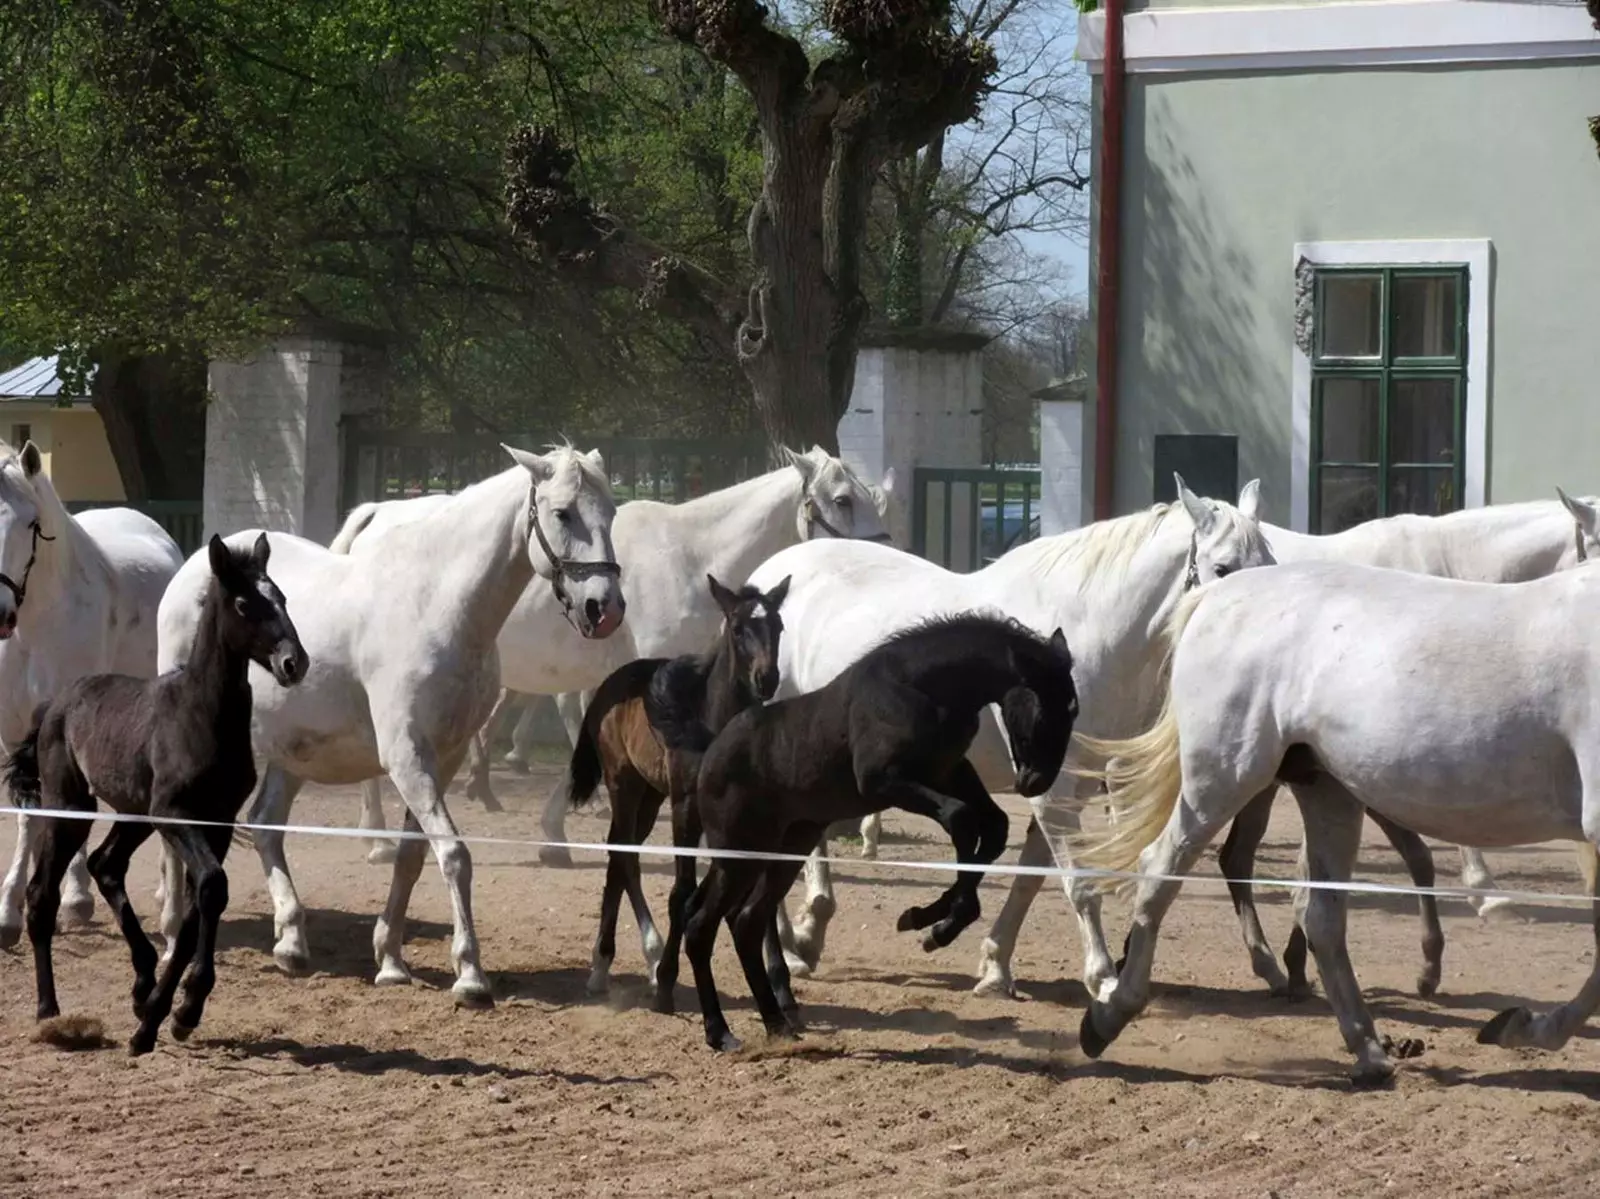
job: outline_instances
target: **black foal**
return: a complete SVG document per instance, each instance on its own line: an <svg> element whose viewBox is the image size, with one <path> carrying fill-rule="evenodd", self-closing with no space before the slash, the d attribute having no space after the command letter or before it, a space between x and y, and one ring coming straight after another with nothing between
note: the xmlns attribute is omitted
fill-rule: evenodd
<svg viewBox="0 0 1600 1199"><path fill-rule="evenodd" d="M745 711L730 722L704 752L696 784L696 806L709 848L806 855L829 824L896 807L934 819L948 832L962 864L990 865L1004 849L1009 823L965 757L987 705L999 703L1017 767L1017 790L1026 797L1044 793L1059 774L1078 709L1069 653L1059 629L1047 641L1011 620L968 614L930 621L891 637L818 691ZM716 1050L737 1048L718 999L710 962L719 924L727 918L746 977L769 1035L794 1035L798 1024L779 1001L774 979L763 970L763 944L773 929L776 909L800 871L801 863L716 859L686 905L683 936L699 993L707 1042ZM978 871L964 871L934 904L902 913L898 928L928 928L924 948L946 946L979 915Z"/></svg>
<svg viewBox="0 0 1600 1199"><path fill-rule="evenodd" d="M130 1042L131 1054L148 1053L171 1007L180 976L200 949L174 1018L172 1036L183 1041L198 1024L214 979L215 936L229 893L221 863L232 837L232 823L257 783L251 740L252 695L247 676L250 661L258 662L287 687L303 679L308 663L280 591L266 573L270 549L264 533L249 551L234 551L215 535L207 547L214 577L206 595L194 648L187 665L151 681L110 674L83 677L40 710L32 733L6 765L7 781L17 806L94 812L96 796L117 812L204 822L212 826L118 822L89 859L89 868L129 945L134 967L133 1007L140 1024ZM169 965L157 984L158 955L140 926L124 889L127 869L135 849L158 830L185 863L192 897ZM35 958L39 1020L59 1014L51 952L61 882L71 860L89 838L90 820L46 819L38 841L36 864L27 892L27 927Z"/></svg>

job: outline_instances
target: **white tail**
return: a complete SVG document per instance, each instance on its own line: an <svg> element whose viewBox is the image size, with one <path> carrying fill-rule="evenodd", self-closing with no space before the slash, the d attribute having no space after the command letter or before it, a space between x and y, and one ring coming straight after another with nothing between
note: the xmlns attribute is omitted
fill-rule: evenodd
<svg viewBox="0 0 1600 1199"><path fill-rule="evenodd" d="M1163 702L1155 722L1144 732L1126 740L1103 740L1081 735L1076 739L1088 755L1105 763L1099 770L1077 770L1078 775L1103 783L1111 816L1108 828L1077 833L1069 839L1076 862L1095 869L1125 871L1137 869L1142 851L1160 836L1179 800L1182 779L1179 734L1170 685L1172 658L1180 637L1205 593L1195 589L1181 600L1162 634L1166 649L1161 669ZM1123 884L1117 879L1103 879L1093 885L1100 890L1114 890Z"/></svg>
<svg viewBox="0 0 1600 1199"><path fill-rule="evenodd" d="M374 502L366 502L353 509L342 526L329 545L329 551L339 554L348 554L353 543L360 534L369 524L378 510L378 504Z"/></svg>

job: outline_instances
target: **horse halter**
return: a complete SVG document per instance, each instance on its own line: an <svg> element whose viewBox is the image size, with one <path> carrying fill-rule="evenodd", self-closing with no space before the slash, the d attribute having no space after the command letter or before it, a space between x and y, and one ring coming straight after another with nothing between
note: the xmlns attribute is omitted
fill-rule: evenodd
<svg viewBox="0 0 1600 1199"><path fill-rule="evenodd" d="M1185 593L1201 585L1198 570L1198 532L1191 534L1191 540L1187 558L1186 572L1183 587Z"/></svg>
<svg viewBox="0 0 1600 1199"><path fill-rule="evenodd" d="M28 581L36 561L39 541L54 542L56 538L43 533L39 520L30 523L32 538L29 557L25 566L20 583L13 580L0 570L0 584L10 589L13 594L16 608L19 612L25 601Z"/></svg>
<svg viewBox="0 0 1600 1199"><path fill-rule="evenodd" d="M879 543L891 543L891 537L886 531L863 538L851 538L836 528L823 516L814 499L808 495L804 501L802 512L807 528L807 540L811 538L812 530L819 527L834 539L853 539Z"/></svg>
<svg viewBox="0 0 1600 1199"><path fill-rule="evenodd" d="M1575 524L1575 537L1576 557L1578 562L1581 563L1588 560L1588 555L1584 539L1583 530Z"/></svg>
<svg viewBox="0 0 1600 1199"><path fill-rule="evenodd" d="M562 605L564 617L576 628L571 615L573 603L564 585L565 581L581 582L593 577L607 575L620 579L622 567L613 560L581 561L558 556L546 537L539 523L536 504L537 490L535 486L530 491L528 509L528 522L552 569L551 582L553 592Z"/></svg>

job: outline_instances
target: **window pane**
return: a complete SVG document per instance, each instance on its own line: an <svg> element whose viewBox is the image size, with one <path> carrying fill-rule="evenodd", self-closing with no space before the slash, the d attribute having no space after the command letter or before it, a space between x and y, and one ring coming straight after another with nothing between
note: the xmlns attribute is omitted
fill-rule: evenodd
<svg viewBox="0 0 1600 1199"><path fill-rule="evenodd" d="M1379 457L1379 433L1380 381L1375 378L1328 377L1319 381L1320 407L1320 461L1377 463Z"/></svg>
<svg viewBox="0 0 1600 1199"><path fill-rule="evenodd" d="M1388 422L1389 462L1394 463L1446 465L1455 463L1455 414L1457 381L1452 378L1396 379L1393 383L1393 400Z"/></svg>
<svg viewBox="0 0 1600 1199"><path fill-rule="evenodd" d="M1457 307L1461 276L1452 274L1437 276L1399 276L1394 279L1392 297L1394 318L1393 337L1393 354L1397 357L1436 357L1455 358L1458 353Z"/></svg>
<svg viewBox="0 0 1600 1199"><path fill-rule="evenodd" d="M1380 352L1381 277L1376 275L1353 275L1340 273L1322 275L1318 309L1315 315L1320 355L1326 357L1376 357Z"/></svg>
<svg viewBox="0 0 1600 1199"><path fill-rule="evenodd" d="M1455 471L1448 469L1424 468L1400 468L1391 470L1389 482L1389 514L1414 513L1428 515L1437 515L1456 510L1460 505L1455 486Z"/></svg>
<svg viewBox="0 0 1600 1199"><path fill-rule="evenodd" d="M1378 516L1378 468L1323 467L1319 472L1320 502L1318 533L1335 533Z"/></svg>

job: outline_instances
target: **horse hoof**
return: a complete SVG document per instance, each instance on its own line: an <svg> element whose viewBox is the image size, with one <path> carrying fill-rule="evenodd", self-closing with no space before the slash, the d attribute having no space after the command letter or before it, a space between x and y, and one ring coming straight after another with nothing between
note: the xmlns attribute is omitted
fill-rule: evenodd
<svg viewBox="0 0 1600 1199"><path fill-rule="evenodd" d="M366 859L369 864L376 865L392 864L397 859L397 846L391 843L387 843L373 846L369 851Z"/></svg>
<svg viewBox="0 0 1600 1199"><path fill-rule="evenodd" d="M379 987L390 986L408 986L412 984L412 977L408 969L398 964L388 963L380 967L374 979L374 985Z"/></svg>
<svg viewBox="0 0 1600 1199"><path fill-rule="evenodd" d="M860 856L862 860L871 861L877 860L878 856L878 847L874 844L870 844L864 843L861 852Z"/></svg>
<svg viewBox="0 0 1600 1199"><path fill-rule="evenodd" d="M530 770L529 763L520 755L513 751L504 756L503 761L506 766L518 774L527 775Z"/></svg>
<svg viewBox="0 0 1600 1199"><path fill-rule="evenodd" d="M926 922L922 914L922 908L912 907L903 911L897 919L896 929L900 932L911 931L925 927Z"/></svg>
<svg viewBox="0 0 1600 1199"><path fill-rule="evenodd" d="M657 991L653 1005L654 1011L658 1014L671 1016L675 1014L675 999L670 989Z"/></svg>
<svg viewBox="0 0 1600 1199"><path fill-rule="evenodd" d="M1352 1069L1351 1077L1352 1085L1357 1089L1372 1089L1386 1086L1392 1082L1396 1069L1395 1063L1387 1059L1376 1061L1362 1062Z"/></svg>
<svg viewBox="0 0 1600 1199"><path fill-rule="evenodd" d="M1526 1007L1516 1007L1502 1011L1488 1021L1480 1031L1476 1039L1479 1044L1496 1044L1504 1046L1512 1044L1511 1035L1521 1032L1532 1019L1532 1013Z"/></svg>
<svg viewBox="0 0 1600 1199"><path fill-rule="evenodd" d="M71 927L84 927L92 922L95 909L94 900L90 896L73 903L61 905L60 911L65 918L65 923Z"/></svg>
<svg viewBox="0 0 1600 1199"><path fill-rule="evenodd" d="M137 1057L149 1054L153 1051L156 1038L154 1032L147 1034L141 1029L130 1038L128 1049L129 1057Z"/></svg>
<svg viewBox="0 0 1600 1199"><path fill-rule="evenodd" d="M492 1010L495 1006L493 994L487 986L481 983L468 983L458 981L451 990L456 1008L478 1011Z"/></svg>
<svg viewBox="0 0 1600 1199"><path fill-rule="evenodd" d="M1089 1059L1098 1059L1110 1044L1110 1039L1102 1036L1094 1026L1092 1009L1086 1009L1080 1025L1080 1047Z"/></svg>
<svg viewBox="0 0 1600 1199"><path fill-rule="evenodd" d="M547 867L566 869L573 867L573 861L567 848L547 847L540 848L538 856L541 864Z"/></svg>
<svg viewBox="0 0 1600 1199"><path fill-rule="evenodd" d="M719 1035L707 1034L707 1043L714 1052L725 1053L737 1052L743 1048L742 1042L729 1031L725 1030Z"/></svg>
<svg viewBox="0 0 1600 1199"><path fill-rule="evenodd" d="M1430 998L1437 992L1440 980L1437 975L1428 973L1419 975L1416 986L1419 997Z"/></svg>
<svg viewBox="0 0 1600 1199"><path fill-rule="evenodd" d="M307 977L311 972L308 956L302 952L274 950L274 961L281 972L290 977Z"/></svg>
<svg viewBox="0 0 1600 1199"><path fill-rule="evenodd" d="M181 1043L187 1041L195 1030L196 1026L179 1023L175 1020L172 1024L170 1030L174 1040Z"/></svg>
<svg viewBox="0 0 1600 1199"><path fill-rule="evenodd" d="M1487 922L1516 922L1520 919L1512 902L1502 897L1485 898L1478 909L1479 918Z"/></svg>
<svg viewBox="0 0 1600 1199"><path fill-rule="evenodd" d="M808 978L813 974L814 964L803 957L786 949L783 951L785 962L792 977L797 978Z"/></svg>
<svg viewBox="0 0 1600 1199"><path fill-rule="evenodd" d="M586 981L585 988L586 994L591 997L597 998L605 996L609 993L609 979L608 975L594 974Z"/></svg>
<svg viewBox="0 0 1600 1199"><path fill-rule="evenodd" d="M489 788L469 787L466 792L467 799L480 803L487 812L494 813L503 812L503 806Z"/></svg>
<svg viewBox="0 0 1600 1199"><path fill-rule="evenodd" d="M19 944L23 931L21 926L0 925L0 950L7 950L13 948Z"/></svg>

